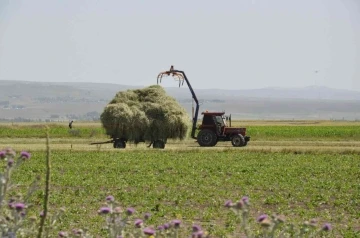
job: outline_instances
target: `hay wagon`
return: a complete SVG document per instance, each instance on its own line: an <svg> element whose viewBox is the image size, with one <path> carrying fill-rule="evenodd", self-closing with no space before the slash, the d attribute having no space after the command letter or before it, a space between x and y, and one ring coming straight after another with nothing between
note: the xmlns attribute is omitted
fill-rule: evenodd
<svg viewBox="0 0 360 238"><path fill-rule="evenodd" d="M91 143L91 145L100 144L104 144L111 143L113 144L113 148L121 149L125 149L128 142L128 139L127 139L123 137L119 137L113 136L111 139L111 140L103 142L95 142ZM161 139L157 139L153 141L151 141L149 145L146 147L150 147L152 146L153 148L164 149L167 142L167 138L163 138ZM137 144L142 142L144 143L147 141L143 140L138 140L140 141L135 141L134 144Z"/></svg>
<svg viewBox="0 0 360 238"><path fill-rule="evenodd" d="M167 96L165 90L158 85L154 85L146 89L132 91L127 93L119 92L115 97L107 106L101 116L103 125L112 140L91 144L97 144L112 143L114 148L126 148L126 143L131 140L135 144L142 142L150 142L149 147L164 149L167 139L184 139L188 131L188 122L190 122L186 111L178 103L174 98ZM247 145L250 140L250 136L246 135L246 127L231 127L231 114L229 118L230 124L227 126L225 112L203 112L203 118L201 126L197 127L199 108L199 103L196 95L183 71L175 70L172 65L170 70L162 72L157 76L157 84L161 83L162 76L172 76L179 81L179 86L186 82L190 90L193 99L196 105L195 111L192 107L193 114L191 130L191 138L195 139L198 144L203 147L210 147L214 146L221 141L230 141L234 147L242 147ZM197 129L199 131L197 137L195 134Z"/></svg>

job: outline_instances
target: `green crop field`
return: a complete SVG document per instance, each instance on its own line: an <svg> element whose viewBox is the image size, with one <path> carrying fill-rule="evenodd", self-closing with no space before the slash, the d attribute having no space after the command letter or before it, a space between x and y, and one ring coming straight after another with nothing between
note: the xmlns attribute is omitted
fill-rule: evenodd
<svg viewBox="0 0 360 238"><path fill-rule="evenodd" d="M134 145L130 144L124 150L112 148L111 144L97 145L89 145L90 142L108 140L99 123L74 123L74 132L70 132L66 124L49 124L50 132L51 168L50 211L54 212L61 207L66 207L66 212L58 225L60 230L70 230L74 228L88 228L92 234L105 237L105 231L100 228L105 224L104 217L97 214L97 210L102 206L107 195L113 195L123 208L133 207L137 210L135 216L141 217L146 211L152 214L148 224L155 227L176 218L181 219L189 231L193 222L200 224L215 237L238 233L238 227L232 213L223 206L227 199L235 201L244 196L249 196L251 204L250 212L252 221L259 215L276 213L285 215L288 222L299 224L316 217L321 225L327 221L333 225L331 237L355 237L360 235L360 141L360 123L351 122L275 122L245 121L234 122L233 126L247 126L247 132L252 138L247 147L233 148L229 142L223 142L212 148L201 148L191 139L184 141L169 141L164 151L147 148L145 144ZM10 147L18 151L27 150L32 154L32 158L14 173L14 181L19 184L19 191L24 192L35 176L41 174L43 187L44 180L46 149L45 140L45 130L42 124L29 123L25 124L0 124L0 142L3 148ZM33 197L34 206L29 209L29 215L40 213L43 192L39 191Z"/></svg>

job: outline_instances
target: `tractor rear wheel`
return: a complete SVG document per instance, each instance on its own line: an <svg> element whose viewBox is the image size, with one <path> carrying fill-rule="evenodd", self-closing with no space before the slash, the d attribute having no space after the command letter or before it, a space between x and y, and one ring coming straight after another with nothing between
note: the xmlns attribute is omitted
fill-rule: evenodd
<svg viewBox="0 0 360 238"><path fill-rule="evenodd" d="M203 130L202 130L198 133L197 140L198 144L201 146L207 146L205 147L215 146L217 142L217 138L216 134L212 131L207 129Z"/></svg>
<svg viewBox="0 0 360 238"><path fill-rule="evenodd" d="M115 140L113 146L115 148L119 148L123 149L126 148L126 142L123 140Z"/></svg>
<svg viewBox="0 0 360 238"><path fill-rule="evenodd" d="M238 147L245 146L246 143L244 137L240 134L236 134L238 135L234 135L232 138L231 142L234 147Z"/></svg>
<svg viewBox="0 0 360 238"><path fill-rule="evenodd" d="M165 147L165 143L161 140L157 140L153 142L153 148L155 148L164 149Z"/></svg>

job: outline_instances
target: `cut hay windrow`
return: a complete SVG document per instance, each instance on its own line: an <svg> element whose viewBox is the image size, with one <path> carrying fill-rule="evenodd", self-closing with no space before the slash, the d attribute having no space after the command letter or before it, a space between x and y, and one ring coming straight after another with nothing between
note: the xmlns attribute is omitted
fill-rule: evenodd
<svg viewBox="0 0 360 238"><path fill-rule="evenodd" d="M143 89L130 90L118 92L106 107L100 117L103 126L107 134L113 138L125 138L129 141L136 143L143 141L149 141L162 140L166 142L167 139L178 139L182 140L186 138L191 123L190 118L186 111L175 99L168 95L162 87L158 85L154 85Z"/></svg>

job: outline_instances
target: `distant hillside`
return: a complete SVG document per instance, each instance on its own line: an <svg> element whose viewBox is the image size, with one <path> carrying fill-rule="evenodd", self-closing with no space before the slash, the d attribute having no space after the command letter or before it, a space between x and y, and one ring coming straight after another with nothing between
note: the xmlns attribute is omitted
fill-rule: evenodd
<svg viewBox="0 0 360 238"><path fill-rule="evenodd" d="M334 100L360 100L360 92L348 90L334 89L326 87L314 86L310 86L302 88L268 88L241 90L207 89L194 89L198 98L212 99L222 97L229 98L240 97L263 98L286 99L299 99ZM105 97L103 98L110 99L117 92L123 90L139 88L139 86L102 83L75 83L69 82L61 83L14 81L8 81L0 80L0 92L3 94L20 94L23 96L38 94L45 95L69 95L83 93L88 96ZM174 87L165 88L170 95L177 98L184 98L191 97L190 91L185 84L182 88Z"/></svg>
<svg viewBox="0 0 360 238"><path fill-rule="evenodd" d="M194 89L201 105L200 110L210 110L225 111L240 119L340 119L344 118L352 120L360 119L360 92L354 91L309 86L304 88L269 88L245 90L198 89ZM138 86L98 83L60 83L13 81L0 81L0 119L28 118L33 119L63 120L74 119L90 120L98 118L103 109L118 91L139 88ZM175 98L191 113L192 98L189 89L185 86L179 87L165 88L169 94Z"/></svg>
<svg viewBox="0 0 360 238"><path fill-rule="evenodd" d="M360 100L360 92L347 90L334 89L326 87L312 86L301 88L265 88L259 89L237 90L210 89L196 89L196 92L199 97L217 97L222 96L227 98L240 97L260 98L283 99L304 99L308 100L312 99L317 100ZM182 95L188 94L188 89L181 88ZM175 94L179 94L181 92L175 92L177 89L172 88L168 91Z"/></svg>
<svg viewBox="0 0 360 238"><path fill-rule="evenodd" d="M242 90L243 95L250 96L260 97L265 98L293 99L304 99L327 100L360 100L360 92L347 90L334 89L326 87L314 86L309 86L302 88L268 88L249 90Z"/></svg>

